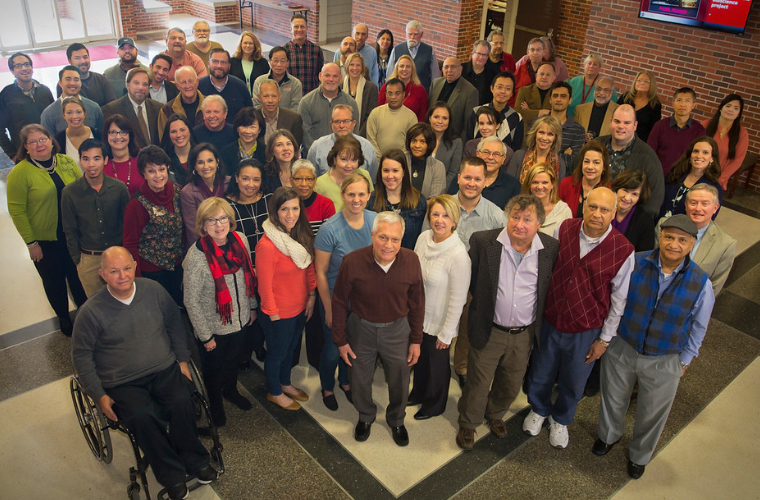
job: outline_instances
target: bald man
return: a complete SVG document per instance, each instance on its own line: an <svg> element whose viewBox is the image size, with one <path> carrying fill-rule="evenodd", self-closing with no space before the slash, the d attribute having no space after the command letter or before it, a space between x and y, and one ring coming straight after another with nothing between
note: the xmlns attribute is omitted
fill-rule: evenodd
<svg viewBox="0 0 760 500"><path fill-rule="evenodd" d="M443 76L434 80L429 97L429 108L439 101L445 101L451 109L451 114L449 124L457 136L461 136L464 142L465 136L465 126L471 112L478 104L478 90L468 81L462 77L462 65L457 57L449 57L444 60L442 68Z"/></svg>
<svg viewBox="0 0 760 500"><path fill-rule="evenodd" d="M298 111L303 121L303 153L305 157L314 140L332 133L331 122L332 109L338 104L344 104L350 106L353 111L353 116L358 116L359 112L356 102L350 95L342 91L342 80L340 67L335 63L325 63L319 75L320 85L302 98L299 104Z"/></svg>
<svg viewBox="0 0 760 500"><path fill-rule="evenodd" d="M616 194L606 187L598 187L589 194L584 204L582 219L567 219L556 229L555 236L559 241L559 253L554 266L545 305L544 319L538 341L538 348L533 350L527 382L527 396L532 408L523 424L523 432L533 436L539 434L546 419L549 420L549 441L551 446L560 449L566 448L569 441L567 426L572 423L577 405L583 395L586 382L596 360L600 358L615 335L626 304L630 275L634 266L634 247L622 234L610 225L616 211ZM559 390L556 400L552 403L552 394L555 381L559 381Z"/></svg>
<svg viewBox="0 0 760 500"><path fill-rule="evenodd" d="M377 53L374 47L366 44L369 34L369 29L366 24L360 23L353 27L352 34L356 44L355 52L360 53L364 59L365 65L369 71L369 76L370 80L380 87L379 80L379 71L377 59ZM334 58L335 63L341 58L340 53L336 51Z"/></svg>
<svg viewBox="0 0 760 500"><path fill-rule="evenodd" d="M181 499L187 495L186 475L195 475L201 483L208 484L218 476L209 463L209 454L199 440L195 420L195 407L190 395L190 379L188 334L181 319L179 309L171 297L159 283L146 278L135 278L136 263L126 248L115 246L103 251L99 273L106 284L80 308L74 326L72 341L72 356L75 369L85 393L94 399L105 416L114 421L122 420L136 437L159 483L166 488L171 499ZM166 432L167 417L171 433Z"/></svg>

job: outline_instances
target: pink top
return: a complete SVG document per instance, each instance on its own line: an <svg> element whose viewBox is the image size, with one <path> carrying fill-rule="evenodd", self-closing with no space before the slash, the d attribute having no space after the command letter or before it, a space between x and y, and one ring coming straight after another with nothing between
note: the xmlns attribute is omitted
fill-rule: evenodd
<svg viewBox="0 0 760 500"><path fill-rule="evenodd" d="M417 85L410 81L405 90L405 98L402 104L413 111L418 118L418 122L424 122L428 108L428 97L423 85ZM385 88L385 84L384 83L379 92L378 105L381 106L387 103Z"/></svg>
<svg viewBox="0 0 760 500"><path fill-rule="evenodd" d="M736 147L736 153L734 159L728 160L729 144L728 132L722 139L720 136L721 129L719 124L718 129L713 137L719 148L719 158L721 169L721 173L719 181L724 190L727 190L728 179L740 168L746 156L748 148L748 133L746 128L740 125L740 129L739 138ZM700 122L706 129L710 120L707 119Z"/></svg>
<svg viewBox="0 0 760 500"><path fill-rule="evenodd" d="M104 167L104 173L109 176L125 183L127 186L130 198L137 192L144 182L144 178L139 172L137 168L137 162L135 157L131 157L127 162L116 162L110 159L106 163Z"/></svg>

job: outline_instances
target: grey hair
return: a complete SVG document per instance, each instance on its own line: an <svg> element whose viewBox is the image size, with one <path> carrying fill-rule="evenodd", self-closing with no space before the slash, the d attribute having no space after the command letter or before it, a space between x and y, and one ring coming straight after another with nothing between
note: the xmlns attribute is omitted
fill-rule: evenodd
<svg viewBox="0 0 760 500"><path fill-rule="evenodd" d="M351 115L352 119L356 118L354 116L353 109L351 106L344 104L336 104L333 108L331 115L331 120L334 115L337 111L342 110L348 111Z"/></svg>
<svg viewBox="0 0 760 500"><path fill-rule="evenodd" d="M198 80L198 76L196 71L195 70L192 66L182 66L176 70L175 73L175 80L177 76L177 74L186 72L191 73L195 77L196 81Z"/></svg>
<svg viewBox="0 0 760 500"><path fill-rule="evenodd" d="M719 204L719 193L715 187L706 183L698 183L690 188L686 195L687 202L692 192L703 190L708 192L713 195L715 204Z"/></svg>
<svg viewBox="0 0 760 500"><path fill-rule="evenodd" d="M281 90L279 86L278 82L272 79L265 79L260 83L259 88L259 92L261 87L262 86L266 84L274 85L277 89L277 93L281 95Z"/></svg>
<svg viewBox="0 0 760 500"><path fill-rule="evenodd" d="M221 104L225 112L228 111L228 107L223 97L219 95L213 94L212 95L206 96L203 101L201 105L201 111L205 111L208 104L212 102L217 102Z"/></svg>
<svg viewBox="0 0 760 500"><path fill-rule="evenodd" d="M312 162L306 159L299 159L292 163L290 171L292 177L297 171L301 169L307 169L311 171L314 176L317 176L318 174L316 169Z"/></svg>
<svg viewBox="0 0 760 500"><path fill-rule="evenodd" d="M605 75L600 75L598 79L598 82L605 80L609 81L612 85L613 86L613 90L614 92L615 82L613 77Z"/></svg>
<svg viewBox="0 0 760 500"><path fill-rule="evenodd" d="M481 139L477 146L477 151L481 152L486 143L491 142L499 142L502 146L502 154L506 155L507 151L507 146L503 142L498 136L492 136Z"/></svg>
<svg viewBox="0 0 760 500"><path fill-rule="evenodd" d="M488 48L490 54L491 46L490 48L490 44L486 39L482 39L475 42L474 42L472 51L473 53L477 51L477 47L479 46L483 46Z"/></svg>
<svg viewBox="0 0 760 500"><path fill-rule="evenodd" d="M384 211L379 213L378 213L374 220L372 230L373 233L377 232L380 223L385 223L394 224L396 223L401 224L402 230L402 235L405 231L405 221L400 215L393 211Z"/></svg>
<svg viewBox="0 0 760 500"><path fill-rule="evenodd" d="M422 27L419 21L415 20L410 20L406 25L405 30L407 31L411 29L416 29L420 31L420 32L424 32L423 31Z"/></svg>
<svg viewBox="0 0 760 500"><path fill-rule="evenodd" d="M534 208L540 227L544 224L546 217L545 211L541 200L532 194L519 194L510 199L503 211L508 218L512 211L516 206L519 213L531 207Z"/></svg>

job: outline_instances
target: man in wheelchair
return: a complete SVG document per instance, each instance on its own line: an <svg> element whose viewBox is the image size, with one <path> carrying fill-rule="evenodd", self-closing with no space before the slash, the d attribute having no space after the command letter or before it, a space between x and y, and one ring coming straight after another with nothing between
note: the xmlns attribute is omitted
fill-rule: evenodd
<svg viewBox="0 0 760 500"><path fill-rule="evenodd" d="M75 322L72 343L73 362L84 391L97 402L104 415L114 421L121 420L135 436L159 483L166 488L171 500L187 497L186 475L194 475L200 483L206 484L216 479L217 473L209 463L209 454L198 438L194 405L191 398L188 337L177 306L166 290L155 281L144 278L135 278L136 264L129 252L123 247L111 247L102 254L100 273L107 285L91 297L80 309Z"/></svg>

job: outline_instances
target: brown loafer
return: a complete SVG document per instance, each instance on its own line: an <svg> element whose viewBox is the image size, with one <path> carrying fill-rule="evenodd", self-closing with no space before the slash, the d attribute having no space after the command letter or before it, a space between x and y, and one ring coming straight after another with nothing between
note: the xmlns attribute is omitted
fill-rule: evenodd
<svg viewBox="0 0 760 500"><path fill-rule="evenodd" d="M285 406L280 404L271 394L267 394L267 400L282 408L286 410L294 410L292 411L298 410L302 407L301 406L298 402L294 401L290 404Z"/></svg>
<svg viewBox="0 0 760 500"><path fill-rule="evenodd" d="M456 440L456 444L466 452L472 451L474 444L474 438L475 430L466 428L460 426L457 435Z"/></svg>
<svg viewBox="0 0 760 500"><path fill-rule="evenodd" d="M507 430L506 425L504 421L500 419L488 419L488 425L491 432L499 439L503 438L507 436Z"/></svg>
<svg viewBox="0 0 760 500"><path fill-rule="evenodd" d="M284 393L293 399L300 402L305 402L309 400L309 397L307 393L306 393L302 390L298 388L294 387L294 388L296 392L294 393L290 393L286 391L283 391Z"/></svg>

